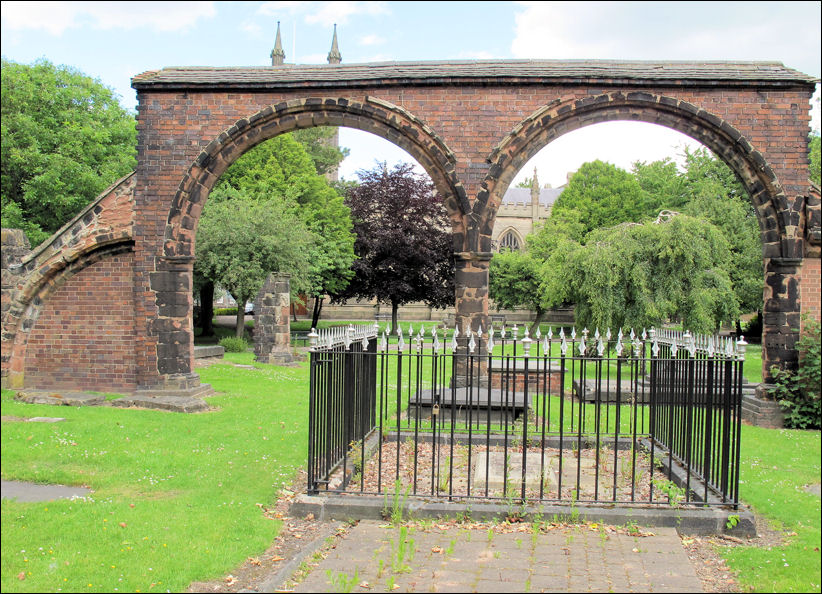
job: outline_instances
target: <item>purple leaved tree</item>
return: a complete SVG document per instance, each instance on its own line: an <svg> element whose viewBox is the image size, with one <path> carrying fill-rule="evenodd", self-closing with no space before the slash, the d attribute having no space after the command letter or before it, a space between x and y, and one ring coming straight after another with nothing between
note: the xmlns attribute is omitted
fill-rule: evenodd
<svg viewBox="0 0 822 594"><path fill-rule="evenodd" d="M390 172L383 163L373 170L357 172L361 184L348 190L346 202L350 209L356 236L354 250L357 257L352 267L355 275L345 290L332 296L333 301L342 302L352 298L374 299L392 306L392 332L396 332L398 307L409 302L422 301L433 307L447 307L455 301L453 244L447 212L428 177L415 174L411 164L397 164Z"/></svg>

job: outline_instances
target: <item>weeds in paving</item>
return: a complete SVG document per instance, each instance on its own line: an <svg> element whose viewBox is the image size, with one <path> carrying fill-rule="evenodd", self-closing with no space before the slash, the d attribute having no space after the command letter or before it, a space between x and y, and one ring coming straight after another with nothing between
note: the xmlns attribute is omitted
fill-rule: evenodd
<svg viewBox="0 0 822 594"><path fill-rule="evenodd" d="M356 569L354 575L349 577L346 573L338 572L335 574L330 570L326 570L326 574L332 586L334 592L344 593L348 593L352 592L359 582L359 573Z"/></svg>
<svg viewBox="0 0 822 594"><path fill-rule="evenodd" d="M445 552L446 557L453 555L454 553L456 542L456 538L450 540L449 545L446 549Z"/></svg>
<svg viewBox="0 0 822 594"><path fill-rule="evenodd" d="M398 525L404 520L404 512L407 500L410 490L410 486L407 486L401 495L401 481L397 478L392 496L392 500L391 507L388 506L388 495L386 492L384 504L383 515L394 525Z"/></svg>
<svg viewBox="0 0 822 594"><path fill-rule="evenodd" d="M409 563L413 561L416 551L416 544L414 539L409 537L408 528L400 525L396 547L392 539L391 547L392 549L392 571L395 573L405 573L411 570Z"/></svg>
<svg viewBox="0 0 822 594"><path fill-rule="evenodd" d="M629 535L636 536L640 534L639 528L635 521L630 520L625 524L625 528Z"/></svg>
<svg viewBox="0 0 822 594"><path fill-rule="evenodd" d="M678 486L668 479L657 479L652 479L653 484L658 490L667 495L670 507L677 507L685 498L686 492L684 488Z"/></svg>

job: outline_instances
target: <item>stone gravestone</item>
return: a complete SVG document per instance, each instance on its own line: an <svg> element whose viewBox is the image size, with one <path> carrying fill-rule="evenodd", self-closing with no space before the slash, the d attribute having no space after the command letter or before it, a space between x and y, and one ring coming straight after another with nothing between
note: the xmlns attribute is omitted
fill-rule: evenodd
<svg viewBox="0 0 822 594"><path fill-rule="evenodd" d="M290 342L290 276L286 274L273 274L268 277L258 293L255 303L255 326L254 330L255 356L255 361L279 365L286 365L293 364L300 359L292 352Z"/></svg>

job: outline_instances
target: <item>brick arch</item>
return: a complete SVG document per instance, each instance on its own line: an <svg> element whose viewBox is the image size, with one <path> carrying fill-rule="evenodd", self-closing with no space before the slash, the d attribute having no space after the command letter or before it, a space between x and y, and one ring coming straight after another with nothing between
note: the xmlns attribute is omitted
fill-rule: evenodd
<svg viewBox="0 0 822 594"><path fill-rule="evenodd" d="M474 205L474 215L480 251L488 251L493 223L503 195L518 171L538 152L556 138L574 130L596 123L621 120L653 123L677 130L699 141L709 148L733 170L747 191L756 210L760 226L764 258L800 257L801 242L797 235L797 226L790 218L790 204L773 170L765 159L735 127L713 114L686 101L644 92L613 92L580 99L558 100L539 109L516 126L492 151L487 158L490 167Z"/></svg>
<svg viewBox="0 0 822 594"><path fill-rule="evenodd" d="M41 314L48 306L56 293L79 274L90 267L106 260L120 256L133 257L134 243L130 236L123 236L77 248L64 250L62 258L46 263L42 263L27 280L13 300L3 331L10 341L10 354L8 364L8 380L11 388L22 388L29 385L25 376L30 334L36 327ZM110 386L111 382L104 380L102 384L82 386L86 389L103 389ZM117 268L131 275L132 266L127 263ZM106 290L94 299L100 303L106 299ZM133 291L130 280L127 290L130 295ZM99 286L93 285L88 288L96 291ZM127 320L127 324L133 326L134 320ZM36 387L43 387L41 381ZM74 369L73 374L80 370ZM53 332L55 336L61 333Z"/></svg>
<svg viewBox="0 0 822 594"><path fill-rule="evenodd" d="M241 155L258 144L284 133L307 127L332 126L350 127L373 133L403 148L417 160L430 176L448 211L454 232L455 249L462 249L465 235L465 219L470 207L466 191L456 175L456 156L424 122L405 109L380 99L366 96L365 101L332 97L312 97L291 100L268 107L246 118L242 118L207 145L189 168L179 186L170 209L164 237L163 256L169 258L192 257L197 224L208 194L224 171Z"/></svg>
<svg viewBox="0 0 822 594"><path fill-rule="evenodd" d="M133 251L133 195L136 175L132 172L115 182L49 239L23 258L14 274L16 278L15 287L10 294L9 306L3 317L2 333L4 342L3 373L13 387L22 387L23 374L30 330L35 326L44 307L59 288L84 269L106 258Z"/></svg>

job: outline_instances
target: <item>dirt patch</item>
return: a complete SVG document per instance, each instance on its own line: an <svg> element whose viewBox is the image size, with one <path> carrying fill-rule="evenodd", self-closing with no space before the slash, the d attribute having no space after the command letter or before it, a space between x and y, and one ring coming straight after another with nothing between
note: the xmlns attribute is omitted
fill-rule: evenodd
<svg viewBox="0 0 822 594"><path fill-rule="evenodd" d="M347 491L370 494L394 492L396 479L417 494L434 496L469 495L504 498L521 492L523 448L476 445L469 448L465 445L435 445L421 441L416 444L411 440L403 442L386 441L363 461L360 445L356 443L350 453L346 475L349 479ZM651 474L650 456L639 450L585 449L574 451L551 448L528 447L525 451L528 470L526 474L526 498L543 499L620 502L651 501L652 477L657 485L666 485L665 475L657 469ZM342 483L343 475L341 467L331 477L330 488L338 488ZM670 495L657 488L653 493L653 500L668 500Z"/></svg>
<svg viewBox="0 0 822 594"><path fill-rule="evenodd" d="M757 536L749 539L743 539L727 536L697 537L681 537L683 546L686 550L693 566L702 583L705 592L740 592L741 590L734 573L730 570L721 554L721 549L743 546L749 546L761 548L772 548L784 546L789 535L773 529L767 520L755 517Z"/></svg>

